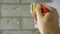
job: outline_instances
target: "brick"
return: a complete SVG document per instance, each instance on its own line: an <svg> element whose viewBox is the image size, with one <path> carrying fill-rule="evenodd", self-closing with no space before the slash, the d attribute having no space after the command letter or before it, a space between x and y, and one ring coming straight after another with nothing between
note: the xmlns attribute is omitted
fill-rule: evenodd
<svg viewBox="0 0 60 34"><path fill-rule="evenodd" d="M2 34L32 34L32 31L2 31Z"/></svg>
<svg viewBox="0 0 60 34"><path fill-rule="evenodd" d="M31 3L37 0L21 0L21 3Z"/></svg>
<svg viewBox="0 0 60 34"><path fill-rule="evenodd" d="M5 17L8 16L13 16L11 17L16 16L31 16L30 11L30 6L28 5L2 5L1 8L1 16Z"/></svg>
<svg viewBox="0 0 60 34"><path fill-rule="evenodd" d="M39 3L44 2L42 3L47 2L51 2L53 0L47 0L49 1L43 0L21 0L21 3L30 3L41 2Z"/></svg>
<svg viewBox="0 0 60 34"><path fill-rule="evenodd" d="M34 29L34 23L33 18L23 18L22 21L23 19L22 24L22 29Z"/></svg>
<svg viewBox="0 0 60 34"><path fill-rule="evenodd" d="M2 3L19 3L19 0L2 0Z"/></svg>
<svg viewBox="0 0 60 34"><path fill-rule="evenodd" d="M20 30L20 20L17 18L2 18L0 22L0 30Z"/></svg>

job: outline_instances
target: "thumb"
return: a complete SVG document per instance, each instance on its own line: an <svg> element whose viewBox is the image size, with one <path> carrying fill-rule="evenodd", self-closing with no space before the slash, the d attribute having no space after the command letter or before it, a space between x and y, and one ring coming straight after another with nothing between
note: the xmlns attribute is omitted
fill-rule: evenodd
<svg viewBox="0 0 60 34"><path fill-rule="evenodd" d="M43 15L41 11L41 4L36 4L36 9L37 19L40 19L44 16Z"/></svg>

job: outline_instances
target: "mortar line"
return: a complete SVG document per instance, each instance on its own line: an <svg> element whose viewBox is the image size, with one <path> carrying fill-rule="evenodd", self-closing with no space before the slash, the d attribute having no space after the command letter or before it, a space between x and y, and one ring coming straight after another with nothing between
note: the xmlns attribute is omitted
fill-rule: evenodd
<svg viewBox="0 0 60 34"><path fill-rule="evenodd" d="M23 21L21 16L20 19L20 31L22 31L22 21Z"/></svg>
<svg viewBox="0 0 60 34"><path fill-rule="evenodd" d="M0 30L1 31L21 31L19 30L13 29L15 30L11 29L7 29L9 30Z"/></svg>
<svg viewBox="0 0 60 34"><path fill-rule="evenodd" d="M1 31L32 31L32 29L30 30L15 30L17 29L13 30L12 29L10 30L0 30ZM37 31L36 29L35 31Z"/></svg>
<svg viewBox="0 0 60 34"><path fill-rule="evenodd" d="M4 16L6 17L1 16L1 18L20 18L20 17L27 18L34 18L31 16L18 16L18 17L16 16ZM1 15L1 11L0 13ZM58 18L60 18L59 16Z"/></svg>
<svg viewBox="0 0 60 34"><path fill-rule="evenodd" d="M36 29L23 29L19 31L34 31L32 30L37 31L39 30Z"/></svg>
<svg viewBox="0 0 60 34"><path fill-rule="evenodd" d="M19 4L24 5L30 5L30 3L22 3L22 0L19 0Z"/></svg>
<svg viewBox="0 0 60 34"><path fill-rule="evenodd" d="M1 4L0 6L0 21L1 19Z"/></svg>
<svg viewBox="0 0 60 34"><path fill-rule="evenodd" d="M5 17L1 16L1 18L20 18L20 17L25 18L34 18L30 16L18 16L18 17L16 16L7 16Z"/></svg>
<svg viewBox="0 0 60 34"><path fill-rule="evenodd" d="M0 3L2 5L30 5L30 3Z"/></svg>
<svg viewBox="0 0 60 34"><path fill-rule="evenodd" d="M21 0L19 0L19 4L21 4Z"/></svg>

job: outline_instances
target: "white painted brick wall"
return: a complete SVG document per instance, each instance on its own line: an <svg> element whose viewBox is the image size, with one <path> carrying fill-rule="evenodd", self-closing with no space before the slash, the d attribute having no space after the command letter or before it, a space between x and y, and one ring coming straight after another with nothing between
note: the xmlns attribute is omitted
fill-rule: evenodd
<svg viewBox="0 0 60 34"><path fill-rule="evenodd" d="M3 31L2 34L32 34L34 32L30 31Z"/></svg>
<svg viewBox="0 0 60 34"><path fill-rule="evenodd" d="M30 11L29 13L30 9L30 6L28 5L1 5L1 16L5 17L12 16L31 16Z"/></svg>
<svg viewBox="0 0 60 34"><path fill-rule="evenodd" d="M2 18L0 22L0 30L20 30L20 22L18 18Z"/></svg>
<svg viewBox="0 0 60 34"><path fill-rule="evenodd" d="M30 13L30 4L25 4L27 3L24 4L18 4L22 2L23 3L24 0L0 0L1 2L0 8L1 6L0 11L0 16L1 14L0 18L1 16L0 23L0 30L1 30L0 34L37 34L35 33L39 34L39 33L35 31L36 32L32 32L35 30L34 25L33 19L31 14ZM29 0L27 1L31 2L32 0L31 1ZM18 3L17 5L15 4ZM21 17L22 17L22 18L21 19ZM28 31L27 32L27 30L28 30Z"/></svg>
<svg viewBox="0 0 60 34"><path fill-rule="evenodd" d="M21 3L31 3L37 0L21 0Z"/></svg>
<svg viewBox="0 0 60 34"><path fill-rule="evenodd" d="M40 34L39 31L34 28L34 25L32 15L30 13L30 4L28 3L31 3L37 0L0 0L0 16L1 14L0 19L0 31L1 29L0 34ZM59 14L60 12L59 13L60 9L60 7L59 9L60 5L59 2L60 0L56 0L56 1L49 5L56 6L57 7ZM48 2L48 4L49 4L49 3ZM59 22L60 22L60 21L59 20ZM60 26L60 25L59 24L59 26Z"/></svg>
<svg viewBox="0 0 60 34"><path fill-rule="evenodd" d="M1 10L0 11L1 13L0 14L1 16L0 17L3 17L0 19L0 30L1 30L1 33L0 34L33 34L33 33L36 34L37 33L38 34L38 32L33 32L36 29L34 28L34 22L33 21L32 15L30 14L30 5L28 4L15 5L15 3L20 3L20 1L22 2L21 0L3 0L1 1L1 5L0 6L2 7L0 8ZM7 4L4 4L4 3L7 3ZM21 17L24 17L24 18L21 18ZM14 3L13 5L12 3ZM22 31L22 30L24 30ZM9 4L8 3L9 3ZM10 4L11 3L11 4ZM28 31L27 31L28 30Z"/></svg>
<svg viewBox="0 0 60 34"><path fill-rule="evenodd" d="M19 0L0 0L2 4L3 3L19 3Z"/></svg>
<svg viewBox="0 0 60 34"><path fill-rule="evenodd" d="M22 29L34 29L34 23L33 18L22 18L23 22L22 23Z"/></svg>

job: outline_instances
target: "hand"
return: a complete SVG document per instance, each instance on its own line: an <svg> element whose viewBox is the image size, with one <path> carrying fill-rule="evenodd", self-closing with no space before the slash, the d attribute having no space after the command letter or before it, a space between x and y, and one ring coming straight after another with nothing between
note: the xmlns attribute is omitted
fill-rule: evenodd
<svg viewBox="0 0 60 34"><path fill-rule="evenodd" d="M47 8L49 9L49 13L48 11L43 17L43 14L41 12L41 4L36 4L36 11L37 17L34 17L38 19L37 20L38 28L41 34L58 34L59 32L59 22L58 17L59 17L56 9L47 5L43 4L42 5Z"/></svg>

